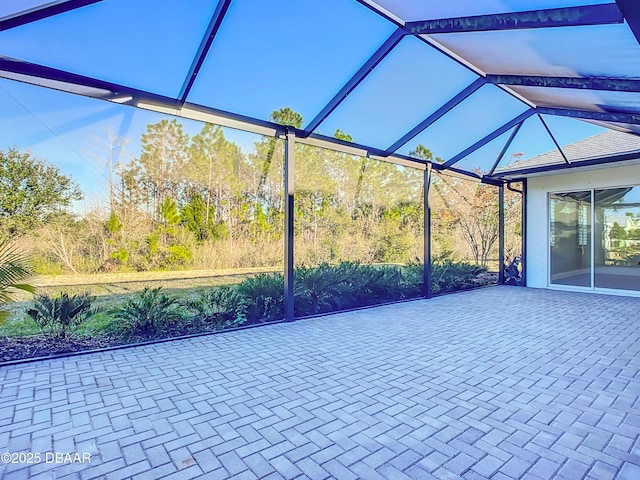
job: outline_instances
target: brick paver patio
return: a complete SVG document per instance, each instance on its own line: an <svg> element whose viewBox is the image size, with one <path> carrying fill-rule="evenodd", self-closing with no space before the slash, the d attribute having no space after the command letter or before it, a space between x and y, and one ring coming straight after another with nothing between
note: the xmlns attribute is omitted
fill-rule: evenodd
<svg viewBox="0 0 640 480"><path fill-rule="evenodd" d="M2 479L254 479L433 479L640 479L640 299L505 287L496 287L420 301L193 339L0 368L0 452L40 452L41 463L0 465ZM90 454L90 461L58 464L49 452Z"/></svg>

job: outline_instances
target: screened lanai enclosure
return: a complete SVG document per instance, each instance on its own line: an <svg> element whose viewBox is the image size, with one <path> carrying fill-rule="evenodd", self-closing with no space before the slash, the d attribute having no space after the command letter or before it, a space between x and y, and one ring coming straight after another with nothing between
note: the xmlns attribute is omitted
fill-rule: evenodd
<svg viewBox="0 0 640 480"><path fill-rule="evenodd" d="M286 319L506 282L522 285L640 290L637 258L640 230L637 161L640 156L640 6L632 0L516 0L461 1L329 0L325 1L191 0L182 3L145 0L28 0L0 5L0 225L3 234L30 253L38 287L43 295L91 293L102 312L78 329L88 335L106 327L111 317L126 318L138 301L164 301L185 324L148 325L129 331L141 335L164 328L171 335ZM21 309L12 307L11 334L38 331ZM606 151L596 148L611 130L618 136ZM517 276L502 266L522 259ZM576 172L583 176L581 184L562 183Z"/></svg>

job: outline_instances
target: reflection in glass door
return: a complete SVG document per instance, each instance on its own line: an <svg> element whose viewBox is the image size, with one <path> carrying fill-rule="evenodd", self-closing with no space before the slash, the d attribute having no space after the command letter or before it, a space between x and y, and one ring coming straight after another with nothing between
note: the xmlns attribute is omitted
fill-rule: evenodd
<svg viewBox="0 0 640 480"><path fill-rule="evenodd" d="M578 192L551 194L550 199L550 283L556 285L565 285L587 287L591 287L591 190Z"/></svg>
<svg viewBox="0 0 640 480"><path fill-rule="evenodd" d="M626 187L626 188L595 190L595 288L603 288L640 291L640 187Z"/></svg>

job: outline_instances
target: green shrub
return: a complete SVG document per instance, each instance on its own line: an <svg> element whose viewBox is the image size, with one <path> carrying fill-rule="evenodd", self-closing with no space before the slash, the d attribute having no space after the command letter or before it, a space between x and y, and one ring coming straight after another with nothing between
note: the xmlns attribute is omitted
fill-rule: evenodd
<svg viewBox="0 0 640 480"><path fill-rule="evenodd" d="M153 234L146 238L147 250L149 260L158 253L161 247L160 236L159 232L154 232Z"/></svg>
<svg viewBox="0 0 640 480"><path fill-rule="evenodd" d="M345 291L349 289L349 279L348 274L328 264L324 263L315 268L300 267L295 270L295 316L302 316L321 313L345 308L343 296Z"/></svg>
<svg viewBox="0 0 640 480"><path fill-rule="evenodd" d="M263 322L277 320L284 318L284 279L283 274L260 274L246 279L238 285L237 289L239 294L245 297L246 301L246 314L247 322L252 323Z"/></svg>
<svg viewBox="0 0 640 480"><path fill-rule="evenodd" d="M337 265L322 264L317 267L296 269L295 300L295 309L297 317L359 307L396 300L414 297L420 295L420 284L414 283L414 276L406 273L404 267L365 265L349 262L344 262Z"/></svg>
<svg viewBox="0 0 640 480"><path fill-rule="evenodd" d="M178 266L186 266L192 263L193 259L193 255L191 251L187 246L181 245L173 245L168 247L168 261L169 265Z"/></svg>
<svg viewBox="0 0 640 480"><path fill-rule="evenodd" d="M35 254L32 259L33 273L41 275L62 275L64 272L62 265L57 261L41 254Z"/></svg>
<svg viewBox="0 0 640 480"><path fill-rule="evenodd" d="M355 265L353 269L354 276L352 282L353 297L358 300L354 307L362 306L407 298L402 288L402 278L401 267L395 266L389 266Z"/></svg>
<svg viewBox="0 0 640 480"><path fill-rule="evenodd" d="M145 287L143 291L139 292L131 297L119 308L114 311L114 316L122 322L121 327L126 334L136 336L152 337L158 335L167 327L174 323L179 317L179 306L176 299L171 298L160 292L162 287L153 288Z"/></svg>
<svg viewBox="0 0 640 480"><path fill-rule="evenodd" d="M127 249L122 248L112 253L111 252L110 258L116 261L120 264L125 264L128 262L130 255Z"/></svg>
<svg viewBox="0 0 640 480"><path fill-rule="evenodd" d="M38 295L35 300L33 308L27 309L27 313L44 333L59 338L66 338L68 334L73 332L77 327L90 317L96 313L92 308L92 303L94 299L86 293L77 295L70 295L66 293L62 293L60 297L52 298L46 295Z"/></svg>
<svg viewBox="0 0 640 480"><path fill-rule="evenodd" d="M424 268L423 264L416 261L409 263L401 268L400 288L406 298L413 298L421 296L423 293L423 288L424 282L423 278Z"/></svg>
<svg viewBox="0 0 640 480"><path fill-rule="evenodd" d="M247 321L247 300L245 296L238 291L238 287L234 286L223 286L221 287L215 287L203 293L194 301L188 302L187 306L191 309L195 311L194 323L202 325L210 328L219 329L242 325Z"/></svg>
<svg viewBox="0 0 640 480"><path fill-rule="evenodd" d="M451 292L472 288L477 285L472 281L480 274L486 272L486 268L464 262L454 262L450 260L438 261L432 263L432 292L435 294Z"/></svg>
<svg viewBox="0 0 640 480"><path fill-rule="evenodd" d="M415 237L411 232L401 229L397 223L392 221L391 223L387 223L380 225L380 231L375 242L374 262L388 263L397 262L402 262L410 256L410 252L415 242Z"/></svg>

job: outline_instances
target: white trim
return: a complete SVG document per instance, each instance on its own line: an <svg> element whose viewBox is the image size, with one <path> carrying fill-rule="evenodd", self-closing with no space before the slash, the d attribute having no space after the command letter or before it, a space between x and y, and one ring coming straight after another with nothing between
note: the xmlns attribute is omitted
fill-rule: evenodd
<svg viewBox="0 0 640 480"><path fill-rule="evenodd" d="M622 296L627 297L640 297L640 291L628 290L611 289L597 288L593 289L585 287L579 287L560 285L551 285L547 287L530 287L533 288L545 288L551 290L593 294L606 295Z"/></svg>
<svg viewBox="0 0 640 480"><path fill-rule="evenodd" d="M591 211L590 240L591 243L590 248L590 280L591 288L595 290L595 271L596 269L595 260L595 211L596 207L595 202L595 189L591 189Z"/></svg>
<svg viewBox="0 0 640 480"><path fill-rule="evenodd" d="M552 285L551 280L551 217L550 213L552 206L551 192L547 192L546 196L547 202L546 215L547 231L546 252L547 250L546 275L546 284L547 288ZM554 222L555 220L555 214L554 216Z"/></svg>
<svg viewBox="0 0 640 480"><path fill-rule="evenodd" d="M365 3L382 14L392 19L398 23L404 26L406 24L405 20L401 18L387 9L383 7L376 2L372 0L362 0L363 3Z"/></svg>
<svg viewBox="0 0 640 480"><path fill-rule="evenodd" d="M568 285L556 284L550 284L547 288L552 290L567 291L573 292L590 293L594 292L592 288L588 287L572 286Z"/></svg>

